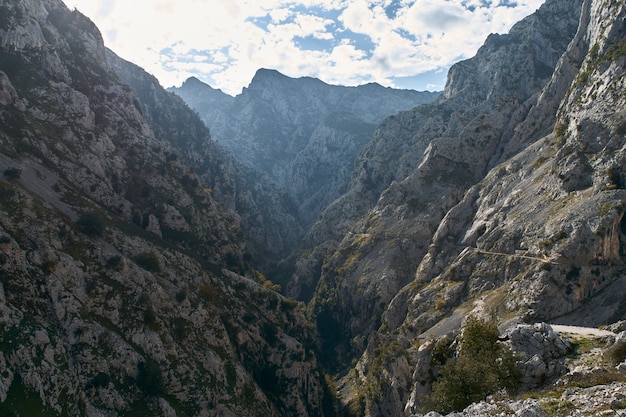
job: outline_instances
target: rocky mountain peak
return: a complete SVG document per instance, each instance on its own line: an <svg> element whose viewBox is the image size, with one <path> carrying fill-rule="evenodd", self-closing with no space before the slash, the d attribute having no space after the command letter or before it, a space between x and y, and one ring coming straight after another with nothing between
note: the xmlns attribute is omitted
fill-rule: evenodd
<svg viewBox="0 0 626 417"><path fill-rule="evenodd" d="M266 82L283 82L291 78L285 75L274 69L261 68L256 71L250 84L251 86Z"/></svg>
<svg viewBox="0 0 626 417"><path fill-rule="evenodd" d="M222 93L226 95L228 94L223 93L221 89L215 89L213 88L196 77L192 76L187 79L183 82L179 88L183 90L186 90L190 92L199 90L204 91L205 94L209 94L208 92Z"/></svg>
<svg viewBox="0 0 626 417"><path fill-rule="evenodd" d="M449 72L443 96L449 99L460 94L464 100L473 99L476 103L486 100L493 102L509 97L524 101L545 85L552 75L555 64L571 40L570 34L577 30L580 10L578 6L572 7L571 1L547 1L533 14L515 24L507 34L490 34L474 58L453 65Z"/></svg>

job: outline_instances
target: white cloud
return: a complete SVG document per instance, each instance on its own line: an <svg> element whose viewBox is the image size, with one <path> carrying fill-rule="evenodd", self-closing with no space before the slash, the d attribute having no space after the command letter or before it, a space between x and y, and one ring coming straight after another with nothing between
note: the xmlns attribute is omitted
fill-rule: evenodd
<svg viewBox="0 0 626 417"><path fill-rule="evenodd" d="M258 68L274 68L290 76L315 76L332 83L350 85L373 81L392 86L394 77L409 77L439 68L446 68L456 61L473 55L489 33L508 31L513 24L539 7L543 0L518 0L516 7L495 7L500 4L497 0L490 6L479 0L368 0L304 0L296 3L292 0L265 0L261 2L245 0L69 0L64 0L69 7L75 7L92 19L101 30L107 46L123 57L141 66L157 77L163 86L178 85L193 75L231 94L237 94L247 85ZM319 39L335 45L332 50L299 50L295 37ZM398 7L393 14L387 15L386 7Z"/></svg>

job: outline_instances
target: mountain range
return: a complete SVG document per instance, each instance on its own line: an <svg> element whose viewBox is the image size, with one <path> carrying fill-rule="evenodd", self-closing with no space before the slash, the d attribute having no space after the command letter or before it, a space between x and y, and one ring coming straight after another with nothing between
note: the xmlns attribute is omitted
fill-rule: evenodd
<svg viewBox="0 0 626 417"><path fill-rule="evenodd" d="M239 161L264 173L293 199L298 208L298 215L305 229L309 227L323 209L344 192L350 179L355 160L370 139L377 124L389 115L432 101L438 97L439 93L392 89L373 83L355 87L333 86L311 77L293 79L274 70L260 69L240 95L232 97L193 78L188 79L181 87L167 89L181 97L192 109L196 110L211 132L213 138L223 144Z"/></svg>
<svg viewBox="0 0 626 417"><path fill-rule="evenodd" d="M540 322L593 326L612 324L603 349L616 358L625 316L626 190L624 146L626 141L626 5L613 0L549 0L503 35L491 34L474 57L452 66L443 93L396 90L373 84L356 87L331 86L310 77L292 79L272 70L260 69L243 93L233 98L192 78L168 92L144 70L108 51L96 26L78 11L71 11L59 0L0 0L0 289L0 415L84 416L415 416L433 409L452 410L435 401L452 364L461 365L473 347L470 337L482 320L495 322L478 340L496 332L491 351L501 355L495 363L506 364L505 349L513 349L525 390L571 387L583 377L600 381L597 371L570 371L564 358L576 348ZM519 406L464 415L520 415L550 415L550 401L523 410ZM601 377L623 389L624 363ZM488 380L487 370L471 362L478 379ZM560 398L558 406L577 402Z"/></svg>

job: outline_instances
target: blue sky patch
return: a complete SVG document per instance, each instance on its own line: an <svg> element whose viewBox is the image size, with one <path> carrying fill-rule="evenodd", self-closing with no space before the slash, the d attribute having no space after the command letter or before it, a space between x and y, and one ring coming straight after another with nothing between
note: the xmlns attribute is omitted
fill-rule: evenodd
<svg viewBox="0 0 626 417"><path fill-rule="evenodd" d="M413 76L399 77L391 77L396 88L404 89L408 89L420 91L441 91L444 89L447 75L449 68L439 68L434 70L424 72Z"/></svg>
<svg viewBox="0 0 626 417"><path fill-rule="evenodd" d="M299 49L304 50L331 52L333 48L336 44L335 40L320 39L310 35L304 37L296 36L293 39L295 44Z"/></svg>

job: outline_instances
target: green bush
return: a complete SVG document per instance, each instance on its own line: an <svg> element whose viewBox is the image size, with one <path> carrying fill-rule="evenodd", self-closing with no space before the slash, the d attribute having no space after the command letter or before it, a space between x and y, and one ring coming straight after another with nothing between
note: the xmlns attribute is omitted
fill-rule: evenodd
<svg viewBox="0 0 626 417"><path fill-rule="evenodd" d="M4 170L3 173L6 178L12 180L16 180L20 178L22 173L21 169L13 167L11 167Z"/></svg>
<svg viewBox="0 0 626 417"><path fill-rule="evenodd" d="M219 301L220 296L219 292L212 284L208 283L202 283L198 288L197 293L199 297L206 301L211 303L215 303Z"/></svg>
<svg viewBox="0 0 626 417"><path fill-rule="evenodd" d="M432 393L427 402L428 408L446 414L455 411L460 411L472 403L483 400L488 395L501 390L513 391L519 384L521 380L521 372L516 363L516 359L512 351L505 345L498 341L499 334L495 321L488 321L470 317L462 334L457 356L455 360L448 360L441 368L439 376L433 384Z"/></svg>
<svg viewBox="0 0 626 417"><path fill-rule="evenodd" d="M104 233L105 226L104 222L101 216L96 212L88 212L81 214L79 218L76 223L80 231L89 236L100 236Z"/></svg>
<svg viewBox="0 0 626 417"><path fill-rule="evenodd" d="M146 362L138 362L138 373L136 382L138 387L147 395L152 396L157 396L162 394L164 390L164 383L161 369L156 362L150 361Z"/></svg>
<svg viewBox="0 0 626 417"><path fill-rule="evenodd" d="M143 252L134 257L135 263L142 268L150 272L160 272L161 269L158 257L155 253L150 251L151 252Z"/></svg>

